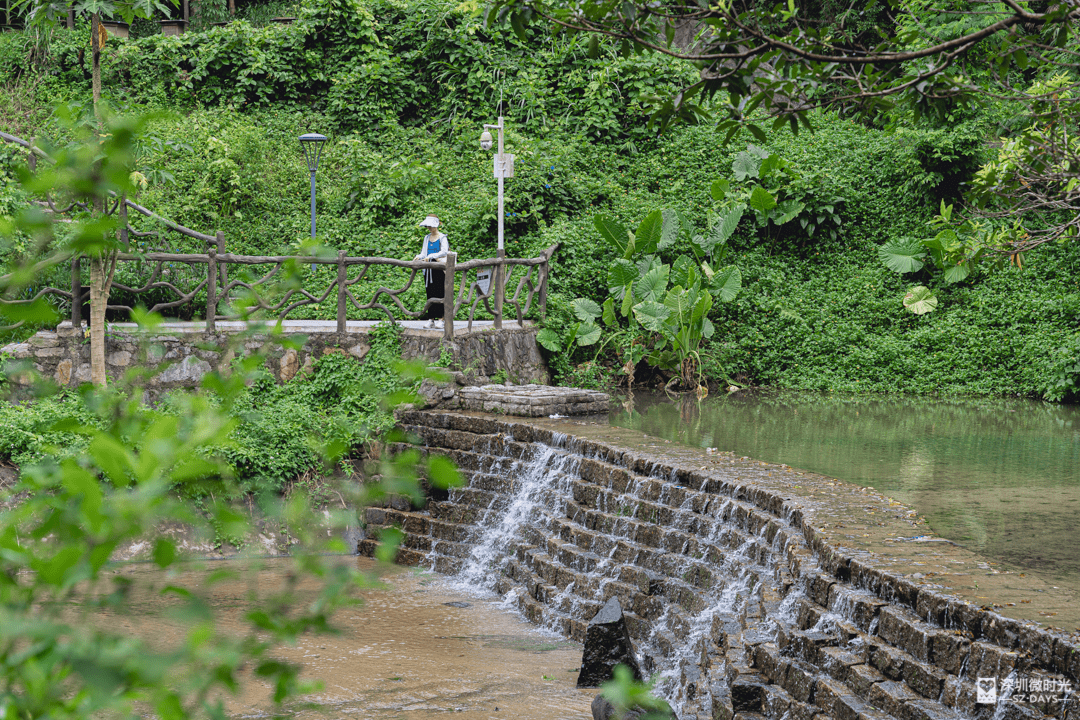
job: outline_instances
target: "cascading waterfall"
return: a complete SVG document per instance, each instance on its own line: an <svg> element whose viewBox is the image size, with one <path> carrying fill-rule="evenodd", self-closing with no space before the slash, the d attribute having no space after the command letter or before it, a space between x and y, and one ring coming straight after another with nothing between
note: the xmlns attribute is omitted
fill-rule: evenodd
<svg viewBox="0 0 1080 720"><path fill-rule="evenodd" d="M723 569L730 571L732 576L720 579L704 596L702 610L688 617L670 607L651 623L651 632L637 641L642 664L657 675L657 688L682 714L692 712L694 703L709 700L706 694L691 687L696 676L686 668L699 666L707 650L710 635L718 622L735 621L750 599L760 574L768 570L755 566L753 548L762 541L763 527L758 535L747 539L734 549L725 551L723 541L729 529L721 522L714 522L707 535L699 540L698 555L709 549L724 557ZM573 498L573 481L577 462L583 458L547 444L535 444L529 458L516 460L504 468L490 467L493 472L499 470L512 489L504 500L487 508L476 541L454 578L461 586L494 590L508 560L512 558L530 530L552 531L552 521L565 513L560 505ZM603 603L615 579L604 572L619 565L614 556L619 546L614 542L590 574L592 588L580 588L572 581L547 601L550 607L571 614L587 602ZM600 505L604 511L618 513L638 498L646 477L636 477L621 498L611 494ZM691 497L681 500L674 526L685 533L695 524ZM695 560L685 555L692 538L687 538L676 554L686 558L672 569L676 575L687 573ZM676 478L671 474L663 479L657 501L667 500L676 486ZM716 502L713 517L722 519L731 511L731 499ZM620 517L612 532L626 531L630 518ZM509 600L517 599L520 589L514 589ZM677 633L683 637L676 643L670 640ZM559 629L549 622L549 629Z"/></svg>
<svg viewBox="0 0 1080 720"><path fill-rule="evenodd" d="M513 495L497 519L489 515L483 519L487 527L478 538L466 562L455 577L466 586L493 589L503 563L513 553L513 549L521 540L525 531L543 506L544 491L549 489L565 492L570 477L567 471L575 459L570 454L547 445L539 445L530 460L514 462L504 474L513 484ZM497 512L497 508L488 508L493 512Z"/></svg>

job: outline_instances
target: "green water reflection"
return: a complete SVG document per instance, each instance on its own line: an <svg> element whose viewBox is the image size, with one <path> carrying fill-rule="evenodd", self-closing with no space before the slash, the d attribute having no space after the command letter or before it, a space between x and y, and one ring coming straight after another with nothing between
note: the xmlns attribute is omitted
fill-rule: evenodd
<svg viewBox="0 0 1080 720"><path fill-rule="evenodd" d="M864 486L870 485L917 509L937 534L987 556L1056 577L1080 576L1080 409L1027 401L962 399L936 400L906 397L848 397L803 393L738 394L703 401L673 401L662 395L637 393L612 415L612 423L687 444L733 451L737 454L815 472Z"/></svg>

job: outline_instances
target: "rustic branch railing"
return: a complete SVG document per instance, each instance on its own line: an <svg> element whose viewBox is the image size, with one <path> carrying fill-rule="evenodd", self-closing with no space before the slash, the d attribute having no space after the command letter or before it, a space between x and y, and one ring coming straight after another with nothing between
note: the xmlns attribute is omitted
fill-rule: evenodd
<svg viewBox="0 0 1080 720"><path fill-rule="evenodd" d="M205 253L118 253L118 262L149 265L149 274L141 283L132 285L114 282L113 295L119 291L136 296L162 290L170 297L150 305L149 311L158 312L194 302L204 294L206 298L205 324L208 331L215 331L217 321L244 320L259 312L282 320L300 307L322 304L336 294L336 332L346 332L348 311L379 310L391 320L422 317L438 299L429 299L420 310L410 310L400 297L410 289L422 271L433 267L435 263L378 257L350 257L341 252L336 257L314 256L252 256L218 252L224 237L219 233ZM492 308L490 301L501 297L514 308L516 319L520 324L535 302L545 311L551 257L558 245L553 245L535 258L489 258L458 263L456 253L449 253L443 266L445 272L443 332L447 340L454 338L454 320L461 313L471 331L478 303L482 302L491 314L497 327L502 327L502 302ZM27 304L48 294L70 300L72 325L82 324L82 307L87 291L82 282L81 256L71 257L71 290L48 287L38 290L32 298L0 299L1 304ZM273 280L289 274L282 269L309 265L337 267L334 279L317 291L291 285L277 286ZM378 268L399 268L408 272L407 278L398 287L376 286L366 303L357 298L356 288ZM229 277L228 267L240 268L273 267L259 275L247 278L240 270ZM108 310L131 312L132 305L108 304ZM490 283L486 288L477 275L483 270L489 270ZM179 265L191 269L190 273L177 272Z"/></svg>
<svg viewBox="0 0 1080 720"><path fill-rule="evenodd" d="M432 263L377 257L349 257L342 251L335 256L254 256L226 253L224 233L209 235L181 226L122 196L113 195L105 214L119 214L121 221L118 236L123 246L143 252L120 252L111 296L121 293L137 296L152 293L168 295L168 299L155 302L148 309L154 313L196 302L206 295L206 330L215 331L217 322L247 319L254 313L275 314L281 320L300 307L323 304L336 292L337 332L346 332L348 311L380 310L390 319L423 317L437 300L428 300L420 310L409 310L402 299L424 269L438 267ZM502 328L505 303L513 306L519 324L535 303L546 313L547 286L550 274L550 261L558 243L533 258L506 258L501 249L495 258L458 263L456 253L449 253L443 266L445 272L443 330L446 340L454 337L454 319L467 308L468 327L471 331L479 302L490 312L496 329ZM70 301L72 325L82 324L82 307L89 294L82 281L81 256L59 252L37 265L42 269L70 260L71 279L69 288L34 288L18 297L0 297L0 305L27 305L49 295ZM282 269L289 265L336 266L336 276L323 290L311 291L294 283L278 287L274 280L292 276ZM366 303L355 297L362 281L377 277L382 269L398 268L409 272L404 284L395 288L379 285ZM28 151L28 164L33 171L39 159L52 162L52 158L31 142L0 131L0 140L19 145ZM171 252L162 237L167 230L207 248L205 253ZM55 215L90 211L86 205L75 201L61 207L49 196L37 203L45 212ZM149 230L140 230L129 224L129 209L154 223ZM253 268L263 265L273 266L260 276L250 276L240 268ZM107 310L132 312L131 305L108 304ZM237 269L230 280L229 265ZM18 327L23 321L0 329ZM140 265L149 265L148 274ZM229 308L222 314L218 306Z"/></svg>

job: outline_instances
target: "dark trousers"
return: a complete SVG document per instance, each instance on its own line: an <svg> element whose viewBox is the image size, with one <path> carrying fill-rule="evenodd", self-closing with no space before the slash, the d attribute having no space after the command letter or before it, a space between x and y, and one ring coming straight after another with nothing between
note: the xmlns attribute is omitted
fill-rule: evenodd
<svg viewBox="0 0 1080 720"><path fill-rule="evenodd" d="M427 299L436 301L428 305L428 308L422 317L423 320L434 320L444 318L445 271L441 266L429 268L425 272Z"/></svg>

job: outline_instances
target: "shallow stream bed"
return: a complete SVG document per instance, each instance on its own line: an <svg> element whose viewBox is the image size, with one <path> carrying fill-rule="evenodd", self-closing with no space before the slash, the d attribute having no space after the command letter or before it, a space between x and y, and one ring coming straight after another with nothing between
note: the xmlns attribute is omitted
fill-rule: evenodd
<svg viewBox="0 0 1080 720"><path fill-rule="evenodd" d="M383 587L361 590L363 604L337 612L333 620L341 634L304 636L297 645L274 651L277 657L303 665L302 680L322 680L324 688L288 706L288 716L299 719L364 718L416 720L446 716L468 720L583 720L590 717L590 704L598 691L575 689L582 646L535 627L505 606L497 596L472 592L435 573L396 567L382 569ZM167 576L152 565L129 565L117 571L140 576L140 583L198 585L201 574L230 569L238 572L235 579L215 584L209 600L222 616L219 632L239 632L242 615L251 607L249 598L280 592L294 563L288 558L257 560L258 572L243 573L245 560L216 561ZM110 627L168 644L182 641L180 626L168 620L167 601L152 591L125 616L107 618ZM248 677L243 694L226 702L231 717L273 717L270 686ZM374 570L374 560L344 556L341 562L358 562L363 570ZM296 600L314 594L315 583L310 581L296 589Z"/></svg>

